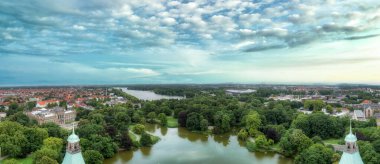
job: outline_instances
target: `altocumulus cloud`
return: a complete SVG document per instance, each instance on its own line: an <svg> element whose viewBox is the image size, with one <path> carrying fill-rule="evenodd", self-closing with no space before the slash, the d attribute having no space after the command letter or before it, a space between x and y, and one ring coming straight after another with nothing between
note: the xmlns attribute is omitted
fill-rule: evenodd
<svg viewBox="0 0 380 164"><path fill-rule="evenodd" d="M378 64L379 49L373 44L379 42L380 8L380 0L292 0L288 1L278 0L252 1L248 0L208 1L199 0L189 1L117 0L112 1L92 0L85 1L75 0L58 1L44 0L1 0L0 5L0 57L2 64L0 71L0 85L75 84L136 83L203 83L226 82L356 82L377 83L379 73L368 67ZM329 72L324 72L325 67L331 67ZM352 76L339 77L345 74L351 74ZM289 77L282 76L285 72Z"/></svg>

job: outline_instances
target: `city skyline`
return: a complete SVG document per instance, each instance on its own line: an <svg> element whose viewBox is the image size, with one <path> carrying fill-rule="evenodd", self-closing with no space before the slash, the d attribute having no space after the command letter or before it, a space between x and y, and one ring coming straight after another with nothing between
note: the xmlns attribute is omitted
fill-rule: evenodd
<svg viewBox="0 0 380 164"><path fill-rule="evenodd" d="M252 1L237 0L233 1L161 1L121 0L111 1L92 0L88 1L68 0L64 2L47 0L31 1L15 1L5 0L0 2L0 62L0 86L47 85L153 84L222 83L313 84L315 83L336 84L342 83L380 84L380 28L380 1L372 0L352 0L336 1L332 0L304 1L295 0L289 1L278 0Z"/></svg>

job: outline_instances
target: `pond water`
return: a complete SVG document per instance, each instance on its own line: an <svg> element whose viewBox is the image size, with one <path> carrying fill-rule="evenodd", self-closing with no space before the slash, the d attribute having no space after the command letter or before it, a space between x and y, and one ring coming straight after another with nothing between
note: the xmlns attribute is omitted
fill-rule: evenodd
<svg viewBox="0 0 380 164"><path fill-rule="evenodd" d="M137 150L120 152L113 157L104 161L105 164L120 164L124 163L149 164L209 164L232 164L230 163L243 164L257 163L264 164L291 164L292 160L275 153L254 153L250 152L244 147L243 142L239 142L236 135L227 134L223 135L208 135L191 132L183 128L171 128L161 127L158 125L146 125L148 132L161 138L161 140L150 148L144 147Z"/></svg>
<svg viewBox="0 0 380 164"><path fill-rule="evenodd" d="M157 94L151 91L133 90L132 90L125 88L121 88L123 92L127 93L135 97L136 97L141 100L152 100L169 99L182 99L185 97L177 96L170 96Z"/></svg>

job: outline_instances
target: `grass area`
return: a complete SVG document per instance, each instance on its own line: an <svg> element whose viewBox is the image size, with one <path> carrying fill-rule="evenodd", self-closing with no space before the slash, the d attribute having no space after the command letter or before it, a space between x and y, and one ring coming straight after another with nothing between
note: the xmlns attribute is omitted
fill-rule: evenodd
<svg viewBox="0 0 380 164"><path fill-rule="evenodd" d="M132 140L133 141L137 141L137 137L133 132L129 131L129 135Z"/></svg>
<svg viewBox="0 0 380 164"><path fill-rule="evenodd" d="M25 157L27 158L17 159L16 159L18 164L33 164L33 159L30 157ZM0 160L0 164L1 164L5 161L7 160ZM9 159L11 158L6 158Z"/></svg>
<svg viewBox="0 0 380 164"><path fill-rule="evenodd" d="M157 136L151 135L151 138L154 145L156 143L161 139Z"/></svg>
<svg viewBox="0 0 380 164"><path fill-rule="evenodd" d="M168 116L167 119L167 127L171 128L175 128L178 127L178 120L175 118L171 116Z"/></svg>
<svg viewBox="0 0 380 164"><path fill-rule="evenodd" d="M326 144L338 144L340 140L341 141L343 139L327 139L322 141Z"/></svg>
<svg viewBox="0 0 380 164"><path fill-rule="evenodd" d="M271 148L272 149L277 151L281 149L279 145L279 143L277 143L275 144L270 146Z"/></svg>

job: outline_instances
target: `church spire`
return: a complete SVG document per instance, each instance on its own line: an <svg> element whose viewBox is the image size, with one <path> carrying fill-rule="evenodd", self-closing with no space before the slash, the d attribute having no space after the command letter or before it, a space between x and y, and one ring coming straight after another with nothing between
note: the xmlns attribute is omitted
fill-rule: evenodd
<svg viewBox="0 0 380 164"><path fill-rule="evenodd" d="M352 125L351 124L352 120L350 118L350 134L352 134Z"/></svg>
<svg viewBox="0 0 380 164"><path fill-rule="evenodd" d="M355 136L352 132L352 122L350 118L350 131L348 135L346 135L345 139L346 145L345 143L343 153L342 155L339 164L363 164L363 162L360 155L357 143L356 144L357 139L356 134Z"/></svg>
<svg viewBox="0 0 380 164"><path fill-rule="evenodd" d="M79 137L75 134L75 125L73 122L72 127L72 134L68 137L67 141L68 141L66 149L66 153L63 160L62 164L85 164L84 161L83 157L81 152L80 141Z"/></svg>

